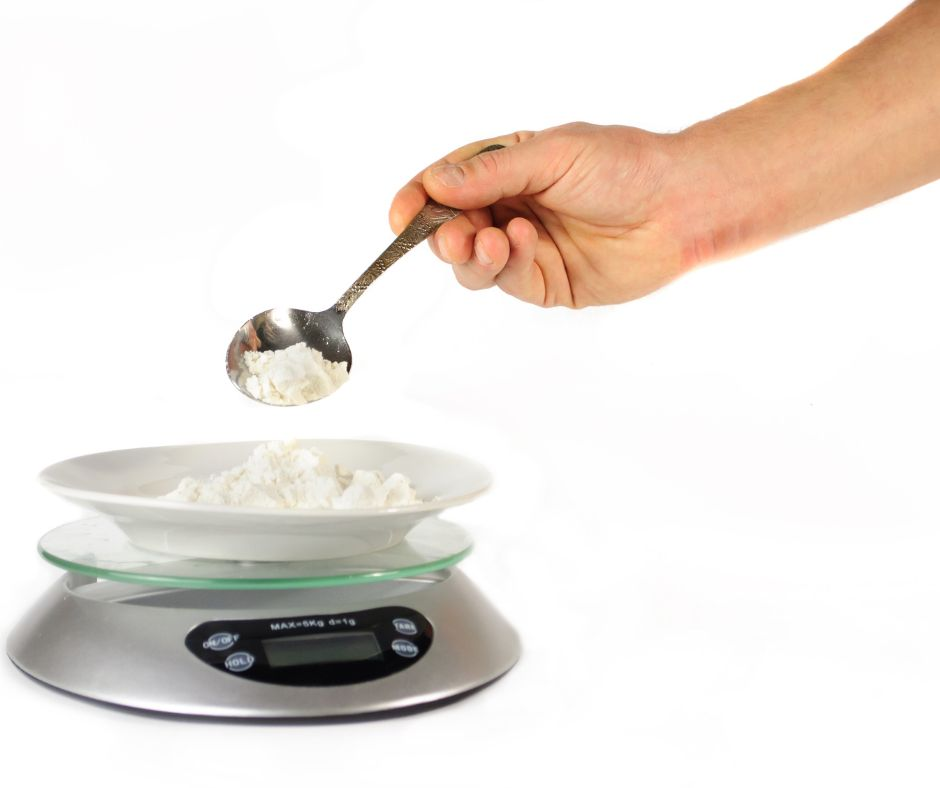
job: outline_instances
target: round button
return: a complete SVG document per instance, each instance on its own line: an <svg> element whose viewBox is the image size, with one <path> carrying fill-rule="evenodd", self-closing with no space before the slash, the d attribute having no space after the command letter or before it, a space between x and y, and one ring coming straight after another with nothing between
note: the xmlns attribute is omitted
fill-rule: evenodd
<svg viewBox="0 0 940 788"><path fill-rule="evenodd" d="M232 672L242 672L251 668L255 662L255 657L249 653L244 651L231 654L225 660L224 665L226 669Z"/></svg>
<svg viewBox="0 0 940 788"><path fill-rule="evenodd" d="M391 644L393 651L400 656L408 658L415 658L419 653L419 649L415 644L409 641L401 639L396 639Z"/></svg>
<svg viewBox="0 0 940 788"><path fill-rule="evenodd" d="M418 629L416 625L412 620L404 618L397 618L393 620L393 625L398 633L412 636L418 634Z"/></svg>
<svg viewBox="0 0 940 788"><path fill-rule="evenodd" d="M211 635L203 644L203 650L223 651L233 646L239 638L238 633L234 634L227 632L219 632Z"/></svg>

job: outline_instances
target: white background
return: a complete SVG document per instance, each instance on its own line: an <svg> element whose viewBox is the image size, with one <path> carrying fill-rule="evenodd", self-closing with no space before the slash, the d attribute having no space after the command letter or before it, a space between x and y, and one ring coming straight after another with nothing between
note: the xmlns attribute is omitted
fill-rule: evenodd
<svg viewBox="0 0 940 788"><path fill-rule="evenodd" d="M5 634L58 573L34 553L38 536L79 513L34 482L41 467L72 455L131 446L288 437L370 437L428 443L470 454L490 465L499 481L489 496L457 513L478 539L465 570L520 629L526 652L515 670L483 693L423 715L351 725L259 726L153 719L73 700L28 680L6 660L0 667L3 770L78 786L187 784L504 785L566 781L653 786L936 785L940 711L940 596L937 477L940 338L937 184L740 259L700 270L646 299L616 308L543 312L494 292L464 292L425 247L406 257L364 296L346 322L357 365L347 388L323 403L294 409L266 409L237 394L223 373L223 351L237 324L267 306L327 307L390 240L386 211L396 188L426 163L470 139L578 120L676 130L813 72L888 19L903 3L597 2L354 3L170 2L0 3L0 304L5 338L0 387L3 580L0 625Z"/></svg>

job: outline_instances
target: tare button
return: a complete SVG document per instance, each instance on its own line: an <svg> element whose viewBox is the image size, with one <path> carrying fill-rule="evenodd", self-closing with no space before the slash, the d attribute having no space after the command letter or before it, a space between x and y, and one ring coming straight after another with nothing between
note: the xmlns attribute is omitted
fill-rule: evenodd
<svg viewBox="0 0 940 788"><path fill-rule="evenodd" d="M419 653L419 649L415 644L409 641L401 639L397 639L392 642L391 646L394 652L400 656L408 658L415 658Z"/></svg>
<svg viewBox="0 0 940 788"><path fill-rule="evenodd" d="M414 636L418 633L418 629L414 622L409 619L403 618L397 618L393 620L393 625L397 632L404 635Z"/></svg>
<svg viewBox="0 0 940 788"><path fill-rule="evenodd" d="M255 662L255 657L251 654L247 652L238 652L232 654L227 657L224 663L225 668L232 672L243 672L251 668Z"/></svg>

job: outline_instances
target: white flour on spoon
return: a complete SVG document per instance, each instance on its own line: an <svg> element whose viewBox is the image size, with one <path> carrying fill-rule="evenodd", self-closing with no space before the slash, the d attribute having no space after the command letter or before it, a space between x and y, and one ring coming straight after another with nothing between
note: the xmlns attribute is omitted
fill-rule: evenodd
<svg viewBox="0 0 940 788"><path fill-rule="evenodd" d="M245 351L241 358L238 385L249 392L255 398L272 405L300 405L320 399L332 393L348 380L347 362L333 362L326 360L320 351L299 342L285 349L270 351Z"/></svg>

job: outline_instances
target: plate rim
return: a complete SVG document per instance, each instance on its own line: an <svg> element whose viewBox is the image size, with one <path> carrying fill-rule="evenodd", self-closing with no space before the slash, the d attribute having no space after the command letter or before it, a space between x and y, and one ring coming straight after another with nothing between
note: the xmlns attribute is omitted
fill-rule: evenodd
<svg viewBox="0 0 940 788"><path fill-rule="evenodd" d="M377 440L362 438L297 438L296 440L311 443L354 443L393 446L445 454L476 466L486 481L475 489L460 496L435 499L412 505L383 508L333 509L232 506L168 500L161 498L118 493L98 492L66 485L49 478L54 469L79 460L136 451L186 449L211 446L218 447L251 444L253 441L229 441L209 443L190 443L132 447L78 455L48 465L39 472L38 481L42 486L61 497L72 502L86 501L125 505L130 508L155 509L165 512L182 512L239 516L260 515L273 515L279 519L336 520L373 519L436 512L467 503L475 499L491 488L494 481L492 472L475 458L449 450L427 445L390 440ZM279 440L270 439L254 442L254 446Z"/></svg>

